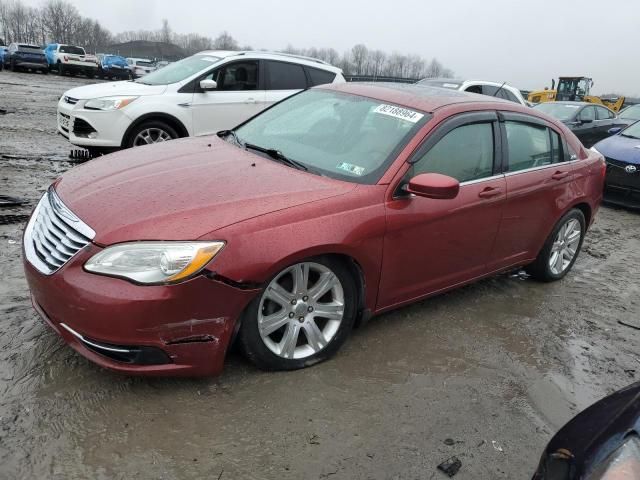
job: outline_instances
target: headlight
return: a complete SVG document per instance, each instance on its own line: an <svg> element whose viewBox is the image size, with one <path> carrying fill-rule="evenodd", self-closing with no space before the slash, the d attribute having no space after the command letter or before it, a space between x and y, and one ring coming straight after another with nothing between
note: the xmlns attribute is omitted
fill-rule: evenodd
<svg viewBox="0 0 640 480"><path fill-rule="evenodd" d="M125 107L138 98L139 97L105 97L103 98L92 99L87 101L84 106L85 109L98 110L112 110L121 109Z"/></svg>
<svg viewBox="0 0 640 480"><path fill-rule="evenodd" d="M640 478L640 439L636 436L632 436L627 439L625 443L614 452L604 463L600 465L588 476L588 480L631 480Z"/></svg>
<svg viewBox="0 0 640 480"><path fill-rule="evenodd" d="M107 248L95 255L86 262L85 269L90 272L117 277L123 277L144 284L154 284L175 283L188 279L203 269L216 255L224 247L224 242L181 242L153 241L151 242L134 242L118 244Z"/></svg>

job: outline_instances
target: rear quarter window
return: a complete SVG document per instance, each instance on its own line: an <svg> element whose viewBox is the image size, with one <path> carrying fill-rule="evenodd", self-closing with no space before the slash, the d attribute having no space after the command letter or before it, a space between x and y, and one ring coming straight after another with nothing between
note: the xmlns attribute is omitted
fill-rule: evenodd
<svg viewBox="0 0 640 480"><path fill-rule="evenodd" d="M310 67L307 67L306 69L310 79L311 86L313 86L332 83L336 77L335 73L323 70Z"/></svg>

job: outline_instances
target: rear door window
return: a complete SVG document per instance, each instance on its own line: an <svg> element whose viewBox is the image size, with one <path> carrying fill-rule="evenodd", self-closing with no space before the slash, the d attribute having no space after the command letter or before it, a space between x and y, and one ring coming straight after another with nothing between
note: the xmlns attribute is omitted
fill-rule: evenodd
<svg viewBox="0 0 640 480"><path fill-rule="evenodd" d="M596 107L597 112L598 120L602 120L609 119L613 118L613 114L607 109L603 107Z"/></svg>
<svg viewBox="0 0 640 480"><path fill-rule="evenodd" d="M448 133L414 164L413 175L424 173L438 173L452 177L461 182L476 180L492 176L494 159L494 140L492 123L478 123L460 126Z"/></svg>
<svg viewBox="0 0 640 480"><path fill-rule="evenodd" d="M299 90L307 88L307 79L303 67L300 65L290 63L273 61L267 61L268 76L267 74L268 84L267 88L270 90Z"/></svg>
<svg viewBox="0 0 640 480"><path fill-rule="evenodd" d="M553 162L551 139L548 128L542 126L513 121L506 121L505 125L508 147L508 160L507 171L512 172L519 171L542 166L549 165Z"/></svg>
<svg viewBox="0 0 640 480"><path fill-rule="evenodd" d="M595 108L591 106L587 106L580 112L579 117L580 120L590 120L592 121L596 119L596 115Z"/></svg>
<svg viewBox="0 0 640 480"><path fill-rule="evenodd" d="M314 86L324 84L328 84L333 82L336 76L335 73L310 67L306 67L306 70L309 76L311 85L309 86Z"/></svg>

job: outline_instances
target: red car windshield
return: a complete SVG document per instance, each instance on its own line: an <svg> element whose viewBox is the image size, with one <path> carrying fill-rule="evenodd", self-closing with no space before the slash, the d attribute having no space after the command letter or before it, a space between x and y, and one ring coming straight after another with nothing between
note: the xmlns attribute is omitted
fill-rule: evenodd
<svg viewBox="0 0 640 480"><path fill-rule="evenodd" d="M240 142L276 150L285 156L302 164L312 171L331 177L358 183L376 183L390 163L430 116L417 110L355 95L319 89L304 91L276 105L235 130Z"/></svg>

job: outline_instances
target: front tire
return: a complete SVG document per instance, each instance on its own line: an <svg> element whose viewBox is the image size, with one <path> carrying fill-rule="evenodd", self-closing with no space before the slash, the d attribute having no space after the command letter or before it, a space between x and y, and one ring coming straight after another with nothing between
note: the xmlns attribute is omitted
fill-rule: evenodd
<svg viewBox="0 0 640 480"><path fill-rule="evenodd" d="M310 366L328 359L334 355L344 342L352 329L356 317L358 301L357 287L351 272L343 263L332 258L318 257L298 263L286 268L271 279L264 291L251 302L245 311L239 333L239 343L247 358L259 368L266 370L294 370Z"/></svg>
<svg viewBox="0 0 640 480"><path fill-rule="evenodd" d="M559 220L549 236L535 261L530 265L526 267L527 272L535 279L546 282L556 281L564 277L572 268L577 258L581 248L586 230L586 223L584 215L579 209L572 209Z"/></svg>
<svg viewBox="0 0 640 480"><path fill-rule="evenodd" d="M179 136L175 129L163 121L158 120L155 120L142 123L133 129L133 130L129 135L125 146L128 148L164 142L180 137Z"/></svg>

